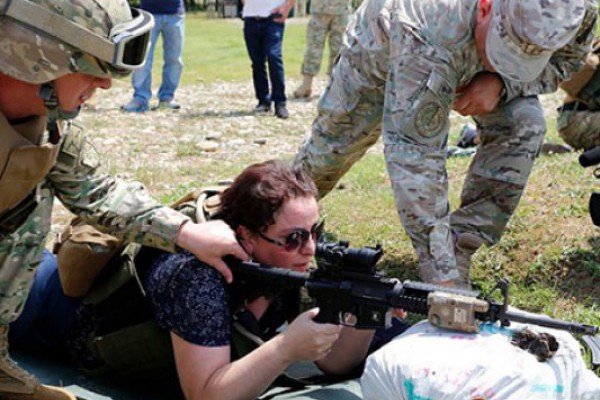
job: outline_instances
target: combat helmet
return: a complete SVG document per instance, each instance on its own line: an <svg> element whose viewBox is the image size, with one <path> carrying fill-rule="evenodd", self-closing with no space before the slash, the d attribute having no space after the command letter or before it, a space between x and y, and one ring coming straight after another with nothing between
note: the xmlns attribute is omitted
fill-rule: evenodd
<svg viewBox="0 0 600 400"><path fill-rule="evenodd" d="M150 32L154 23L152 15L142 10L130 8L126 0L0 0L0 72L29 83L40 84L52 81L67 74L79 72L101 77L119 77L127 75L134 69L143 66L149 42Z"/></svg>

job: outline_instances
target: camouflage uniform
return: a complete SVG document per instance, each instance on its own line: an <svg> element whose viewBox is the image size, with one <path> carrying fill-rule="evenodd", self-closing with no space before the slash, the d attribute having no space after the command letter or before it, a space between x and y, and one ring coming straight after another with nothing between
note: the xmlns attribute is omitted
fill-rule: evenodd
<svg viewBox="0 0 600 400"><path fill-rule="evenodd" d="M324 46L326 38L329 34L329 61L327 73L330 75L336 57L342 45L343 34L348 22L348 17L351 11L350 0L312 0L310 5L311 15L307 29L307 45L301 70L304 75L316 76L320 69Z"/></svg>
<svg viewBox="0 0 600 400"><path fill-rule="evenodd" d="M7 101L2 102L0 117L0 256L0 397L7 400L75 400L75 396L61 388L41 384L36 378L19 367L9 358L7 341L8 325L21 313L49 234L54 197L58 198L68 209L90 223L127 241L134 241L173 251L179 228L188 218L154 202L140 183L127 183L97 173L98 157L79 127L64 121L75 117L79 111L63 111L53 82L64 76L78 72L104 81L108 78L126 76L135 68L143 65L153 20L151 15L139 10L132 10L125 0L75 0L58 5L42 0L0 0L0 72L3 76L2 91L20 84L37 88L37 97L12 99L11 117L26 117L10 122L3 113L8 113ZM39 102L47 109L44 116L29 108L29 101ZM77 91L67 83L65 93L67 99L77 95ZM97 80L90 87L102 87Z"/></svg>
<svg viewBox="0 0 600 400"><path fill-rule="evenodd" d="M128 241L134 241L173 251L179 227L187 218L152 201L140 183L127 183L95 173L99 164L97 155L79 127L59 119L57 129L46 130L46 118L38 117L25 124L12 125L0 113L0 137L4 143L11 143L9 139L19 137L31 151L46 147L55 147L58 153L47 164L47 175L35 178L9 175L8 168L38 170L35 164L27 164L28 156L0 157L3 164L0 171L0 189L14 180L13 192L28 193L30 188L35 188L35 202L29 202L32 207L20 212L27 200L19 201L25 196L17 197L11 204L9 194L0 203L5 207L0 209L0 325L8 324L17 318L26 298L50 228L53 200L56 196L68 209L90 223ZM33 34L25 23L19 24L8 18L2 18L0 26L0 71L15 79L33 84L49 82L75 71L103 78L127 75L127 69L116 69L91 55L45 34ZM66 8L49 8L65 14L66 24L76 21L85 21L85 26L100 36L111 26L132 18L128 4L123 1L103 1L74 0ZM14 18L23 18L25 13L40 13L46 18L52 18L52 14L43 14L47 9L41 6L43 0L32 0L31 5L27 2L15 2L15 6L23 7ZM152 24L145 24L146 31L152 28ZM39 54L45 54L41 61Z"/></svg>
<svg viewBox="0 0 600 400"><path fill-rule="evenodd" d="M580 61L589 49L597 13L595 1L586 2L585 28L582 22L584 10L579 8L580 33L565 48L555 52L548 67L533 82L523 83L503 78L506 92L503 102L490 114L475 117L483 136L482 142L468 172L459 209L450 214L447 196L446 149L449 126L449 116L458 86L467 84L483 67L476 51L473 35L479 0L368 0L359 9L348 27L344 44L330 82L318 105L318 115L313 124L312 134L299 149L295 162L301 163L316 181L321 196L327 194L356 161L382 136L388 173L391 179L398 213L419 257L421 278L432 283L458 278L454 245L455 238L464 233L478 239L474 249L484 241L490 244L497 242L522 193L545 132L543 112L536 94L555 91L559 83L580 66Z"/></svg>

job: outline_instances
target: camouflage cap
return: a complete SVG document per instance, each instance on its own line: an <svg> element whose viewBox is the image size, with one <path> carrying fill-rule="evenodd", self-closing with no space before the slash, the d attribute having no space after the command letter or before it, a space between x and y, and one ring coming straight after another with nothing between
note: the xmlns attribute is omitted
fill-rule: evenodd
<svg viewBox="0 0 600 400"><path fill-rule="evenodd" d="M56 26L32 26L17 20L18 16L0 15L0 71L17 79L36 84L48 82L68 74L79 72L101 77L119 77L127 75L130 71L118 70L88 53L91 49L76 47L56 38L53 34L57 30ZM67 23L76 25L97 36L108 37L110 30L114 25L131 20L131 12L126 0L73 0L66 2L54 2L50 0L0 0L0 8L7 8L17 4L27 3L57 14Z"/></svg>
<svg viewBox="0 0 600 400"><path fill-rule="evenodd" d="M540 75L554 52L563 47L574 38L583 20L585 13L584 0L493 0L493 14L486 40L486 54L491 64L499 74L516 81L530 82Z"/></svg>

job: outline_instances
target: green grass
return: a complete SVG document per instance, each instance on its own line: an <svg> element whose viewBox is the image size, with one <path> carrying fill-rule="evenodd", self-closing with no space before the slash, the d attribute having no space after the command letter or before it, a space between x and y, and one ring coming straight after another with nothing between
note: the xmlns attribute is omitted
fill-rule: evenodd
<svg viewBox="0 0 600 400"><path fill-rule="evenodd" d="M510 304L534 312L546 313L556 318L600 326L600 237L589 216L587 203L592 190L598 190L599 184L591 175L591 171L582 169L577 163L577 153L539 157L521 203L500 242L496 246L482 248L475 256L471 275L475 288L488 293L500 278L508 277L510 281ZM369 154L356 164L341 181L341 189L335 190L321 201L322 212L327 218L327 231L332 232L335 239L347 239L354 246L382 244L386 252L379 265L391 276L401 279L418 279L418 263L409 241L398 219L383 157L378 154ZM449 159L450 191L452 208L456 208L461 185L470 158Z"/></svg>
<svg viewBox="0 0 600 400"><path fill-rule="evenodd" d="M182 84L191 84L199 82L209 83L221 80L226 81L241 81L251 79L251 65L246 49L243 34L243 22L239 19L207 18L206 14L201 12L187 13L186 22L186 34L183 53L184 65ZM300 70L306 42L306 23L298 23L298 19L291 18L286 25L283 48L284 64L286 68L286 77L297 77L301 75ZM153 67L153 76L155 82L159 81L162 64L162 42L160 39L156 47L155 61ZM327 53L323 60L327 60Z"/></svg>

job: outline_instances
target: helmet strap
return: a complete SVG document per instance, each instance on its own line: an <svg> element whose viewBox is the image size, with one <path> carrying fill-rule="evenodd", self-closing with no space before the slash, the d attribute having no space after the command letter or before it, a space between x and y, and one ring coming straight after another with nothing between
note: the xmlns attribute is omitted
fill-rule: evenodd
<svg viewBox="0 0 600 400"><path fill-rule="evenodd" d="M67 120L75 118L79 114L81 107L78 107L76 111L71 112L67 112L61 109L56 92L54 86L51 81L46 83L42 84L38 93L38 96L42 98L45 106L47 110L47 119L52 122L59 120Z"/></svg>

